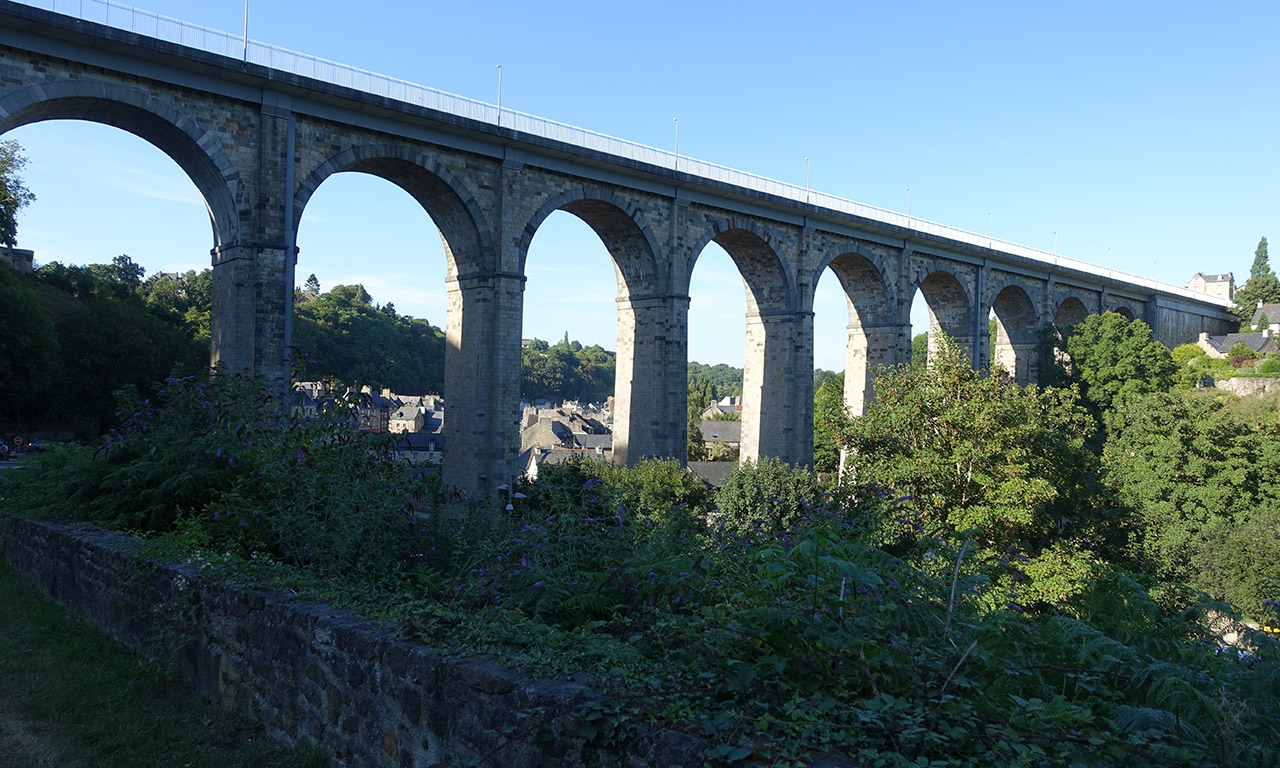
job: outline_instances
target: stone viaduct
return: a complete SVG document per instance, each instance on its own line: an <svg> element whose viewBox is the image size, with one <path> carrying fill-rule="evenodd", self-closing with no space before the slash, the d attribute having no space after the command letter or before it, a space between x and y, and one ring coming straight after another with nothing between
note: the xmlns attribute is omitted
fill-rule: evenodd
<svg viewBox="0 0 1280 768"><path fill-rule="evenodd" d="M161 149L187 173L207 202L211 221L214 286L212 360L231 371L279 375L288 354L298 224L310 196L336 172L369 172L399 185L422 205L441 232L447 258L446 381L446 481L481 494L510 479L518 440L524 262L532 238L546 217L559 209L578 216L596 232L611 254L617 276L618 352L615 404L615 456L626 463L647 456L683 456L685 449L688 285L698 255L713 240L729 253L743 276L747 297L742 455L812 461L813 295L823 270L832 269L849 298L846 399L855 412L864 407L872 366L904 362L910 350L910 303L918 288L928 302L932 328L944 330L981 361L993 343L998 358L1021 382L1035 379L1037 330L1048 323L1067 324L1108 309L1144 319L1168 345L1234 329L1223 300L760 178L246 41L222 34L136 11L95 21L90 9L79 18L0 0L0 132L49 118L96 121L131 132ZM998 338L988 339L988 316L998 318Z"/></svg>

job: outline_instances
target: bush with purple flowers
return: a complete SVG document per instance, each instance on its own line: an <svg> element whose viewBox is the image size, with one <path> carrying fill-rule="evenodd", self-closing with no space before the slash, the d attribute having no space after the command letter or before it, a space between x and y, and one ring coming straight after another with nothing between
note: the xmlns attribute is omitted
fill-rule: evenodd
<svg viewBox="0 0 1280 768"><path fill-rule="evenodd" d="M96 448L69 448L50 457L43 478L58 490L42 495L49 513L82 519L119 529L151 533L171 533L181 524L184 531L213 547L245 554L262 553L283 562L305 565L325 573L389 573L414 560L424 548L424 532L414 509L423 493L389 457L386 439L358 433L341 405L312 419L296 413L280 382L225 375L204 375L165 380L155 399L139 402Z"/></svg>

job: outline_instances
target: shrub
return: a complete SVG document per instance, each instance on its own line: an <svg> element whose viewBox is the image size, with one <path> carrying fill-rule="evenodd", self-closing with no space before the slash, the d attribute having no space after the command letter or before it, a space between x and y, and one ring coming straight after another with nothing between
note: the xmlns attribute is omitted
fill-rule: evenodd
<svg viewBox="0 0 1280 768"><path fill-rule="evenodd" d="M760 529L773 532L782 532L792 528L823 503L823 493L819 477L810 469L792 466L772 457L761 457L755 461L743 461L732 470L715 496L718 518L728 529L739 532Z"/></svg>
<svg viewBox="0 0 1280 768"><path fill-rule="evenodd" d="M386 440L357 433L346 411L338 407L310 421L297 416L279 383L226 375L206 375L166 380L154 401L145 401L107 436L96 453L82 449L67 452L61 466L48 465L52 481L63 485L45 512L74 517L120 529L157 533L174 531L181 520L188 534L196 533L211 545L244 553L264 552L280 560L309 566L326 573L366 572L383 575L421 554L422 534L414 508L421 494L391 457Z"/></svg>

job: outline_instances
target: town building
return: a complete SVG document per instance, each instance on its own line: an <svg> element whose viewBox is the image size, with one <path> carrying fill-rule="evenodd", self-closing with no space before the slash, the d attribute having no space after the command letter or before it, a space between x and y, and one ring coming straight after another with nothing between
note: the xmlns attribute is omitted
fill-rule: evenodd
<svg viewBox="0 0 1280 768"><path fill-rule="evenodd" d="M1197 272L1188 283L1186 287L1192 290L1228 299L1234 301L1235 286L1233 273L1207 274Z"/></svg>

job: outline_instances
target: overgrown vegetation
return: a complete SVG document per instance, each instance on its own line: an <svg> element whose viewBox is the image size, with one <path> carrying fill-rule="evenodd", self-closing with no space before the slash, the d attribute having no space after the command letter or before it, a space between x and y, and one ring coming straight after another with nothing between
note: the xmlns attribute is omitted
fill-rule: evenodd
<svg viewBox="0 0 1280 768"><path fill-rule="evenodd" d="M1280 747L1275 728L1280 647L1263 633L1245 633L1250 660L1219 652L1208 619L1229 607L1105 562L1088 521L1064 515L1068 499L1053 495L1038 476L1071 479L1088 466L1079 437L1055 433L1080 428L1083 414L1064 394L1013 390L940 358L889 385L879 401L903 414L925 407L923 422L901 422L900 429L936 429L963 456L965 418L1006 437L999 443L1030 470L1002 466L993 453L973 456L972 487L954 479L910 497L879 486L859 468L858 484L825 490L815 475L770 461L742 465L716 495L672 462L649 462L628 470L585 462L544 468L537 483L517 487L510 509L465 503L448 490L410 480L371 440L353 435L340 410L311 423L293 417L273 387L223 376L169 381L150 403L142 403L101 449L70 448L48 454L3 487L10 513L72 516L152 531L153 545L177 555L199 546L203 559L399 621L410 635L462 654L491 651L529 669L587 671L607 694L609 743L625 741L628 724L652 718L708 737L710 764L798 765L834 749L868 764L1038 765L1042 764L1263 765ZM1012 584L1052 585L1052 552L1068 555L1071 589L1061 595L1010 594ZM1039 500L1019 509L1017 496Z"/></svg>

